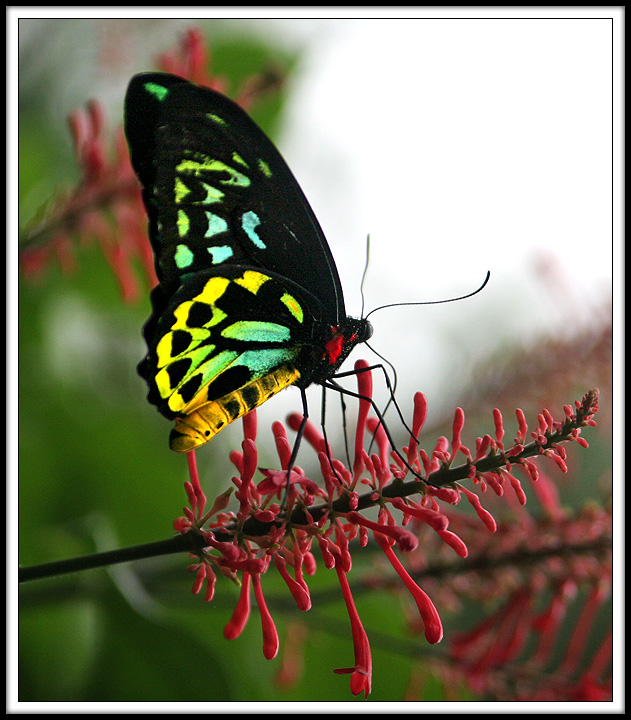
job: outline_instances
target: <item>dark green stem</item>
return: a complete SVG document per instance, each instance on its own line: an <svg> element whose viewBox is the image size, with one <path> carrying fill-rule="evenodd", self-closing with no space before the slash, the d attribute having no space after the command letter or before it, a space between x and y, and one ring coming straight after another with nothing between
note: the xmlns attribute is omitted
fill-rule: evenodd
<svg viewBox="0 0 631 720"><path fill-rule="evenodd" d="M28 567L19 567L18 578L20 583L114 564L181 552L195 552L204 546L202 537L194 533L179 534L167 539L135 546L104 552Z"/></svg>

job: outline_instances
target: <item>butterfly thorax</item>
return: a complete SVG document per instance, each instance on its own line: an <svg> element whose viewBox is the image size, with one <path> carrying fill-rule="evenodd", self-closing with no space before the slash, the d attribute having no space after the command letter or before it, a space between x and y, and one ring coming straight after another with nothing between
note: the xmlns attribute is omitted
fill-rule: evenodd
<svg viewBox="0 0 631 720"><path fill-rule="evenodd" d="M368 320L346 317L340 324L334 325L323 323L316 323L313 330L311 343L304 348L301 360L302 370L300 380L295 384L305 387L313 383L322 383L334 374L357 344L362 343L369 339L372 334L372 326Z"/></svg>

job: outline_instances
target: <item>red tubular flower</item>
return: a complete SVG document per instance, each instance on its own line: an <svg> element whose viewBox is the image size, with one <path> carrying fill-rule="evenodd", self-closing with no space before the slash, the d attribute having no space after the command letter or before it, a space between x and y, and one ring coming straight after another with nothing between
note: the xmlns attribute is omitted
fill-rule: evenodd
<svg viewBox="0 0 631 720"><path fill-rule="evenodd" d="M364 452L363 445L367 418L371 407L369 400L361 399L359 402L358 417L356 426L355 443L355 452L353 466L353 475L354 481L357 481L364 469ZM355 368L359 395L365 397L372 397L373 388L372 381L372 373L369 371L361 371L368 367L368 363L364 360L358 360L353 367Z"/></svg>
<svg viewBox="0 0 631 720"><path fill-rule="evenodd" d="M315 556L310 552L305 552L302 557L303 557L303 564L305 571L307 575L312 576L315 574L317 566Z"/></svg>
<svg viewBox="0 0 631 720"><path fill-rule="evenodd" d="M522 466L527 473L532 482L536 482L539 476L539 471L537 467L533 461L529 460L523 460L521 463Z"/></svg>
<svg viewBox="0 0 631 720"><path fill-rule="evenodd" d="M327 538L320 536L315 536L318 542L325 566L328 569L332 569L335 565L335 557L332 551L332 547L335 545Z"/></svg>
<svg viewBox="0 0 631 720"><path fill-rule="evenodd" d="M254 589L255 595L261 618L263 634L263 653L266 659L272 659L276 656L279 646L279 638L277 630L266 604L262 590L260 578L260 574L255 574L251 576Z"/></svg>
<svg viewBox="0 0 631 720"><path fill-rule="evenodd" d="M251 412L244 415L242 419L242 423L244 435L244 439L248 440L254 443L256 440L258 425L257 416L256 412Z"/></svg>
<svg viewBox="0 0 631 720"><path fill-rule="evenodd" d="M412 515L427 524L435 530L438 531L447 529L449 522L447 517L438 511L423 507L409 500L407 502L400 498L395 497L392 501L392 505L399 510L407 514Z"/></svg>
<svg viewBox="0 0 631 720"><path fill-rule="evenodd" d="M474 463L481 459L485 457L489 448L493 442L492 438L488 434L483 437L476 440L476 454L473 460Z"/></svg>
<svg viewBox="0 0 631 720"><path fill-rule="evenodd" d="M516 408L516 415L518 423L518 432L516 442L518 442L523 445L526 441L528 427L524 412L520 408Z"/></svg>
<svg viewBox="0 0 631 720"><path fill-rule="evenodd" d="M417 392L414 396L414 405L412 431L415 438L418 438L426 419L428 406L427 399L423 393Z"/></svg>
<svg viewBox="0 0 631 720"><path fill-rule="evenodd" d="M196 579L192 589L193 594L198 594L200 590L206 575L207 568L206 564L202 562L196 566L192 566L197 568L196 573ZM188 569L193 569L192 567Z"/></svg>
<svg viewBox="0 0 631 720"><path fill-rule="evenodd" d="M299 544L294 545L292 552L293 565L296 581L300 583L308 594L309 590L303 575L303 567L308 575L313 575L315 571L314 558L312 554L308 549L311 545L310 539L308 543L305 547L300 547Z"/></svg>
<svg viewBox="0 0 631 720"><path fill-rule="evenodd" d="M557 465L562 472L566 473L568 469L567 465L562 457L553 449L546 449L543 454L552 459Z"/></svg>
<svg viewBox="0 0 631 720"><path fill-rule="evenodd" d="M240 596L230 620L224 628L224 637L229 640L233 640L240 635L248 620L250 612L250 582L251 576L247 573L243 574Z"/></svg>
<svg viewBox="0 0 631 720"><path fill-rule="evenodd" d="M421 430L425 421L427 414L427 399L423 393L417 392L414 396L413 412L412 429L412 433L408 447L404 449L407 455L407 460L410 466L420 468L417 457L418 439Z"/></svg>
<svg viewBox="0 0 631 720"><path fill-rule="evenodd" d="M208 65L208 53L203 35L200 29L193 27L188 29L183 33L179 45L173 50L162 53L158 57L158 65L163 71L184 77L195 83L207 86L220 92L224 92L226 84L225 80L209 74L206 69Z"/></svg>
<svg viewBox="0 0 631 720"><path fill-rule="evenodd" d="M508 478L518 500L521 505L526 505L527 499L520 482L517 478L506 470L502 470L502 475Z"/></svg>
<svg viewBox="0 0 631 720"><path fill-rule="evenodd" d="M461 557L465 558L468 554L468 550L466 544L454 533L448 530L441 530L436 531L443 541L448 545Z"/></svg>
<svg viewBox="0 0 631 720"><path fill-rule="evenodd" d="M367 426L371 434L375 435L375 441L379 451L379 457L381 465L385 470L389 465L390 449L390 443L386 433L382 425L376 417L368 417ZM390 479L391 475L389 475L388 480Z"/></svg>
<svg viewBox="0 0 631 720"><path fill-rule="evenodd" d="M242 442L243 456L240 487L235 494L240 504L238 516L240 520L245 520L249 514L250 508L250 487L256 469L258 453L256 445L253 440L247 438Z"/></svg>
<svg viewBox="0 0 631 720"><path fill-rule="evenodd" d="M338 476L334 472L330 460L326 453L320 452L318 455L320 469L324 482L326 490L326 495L329 502L332 503L336 496L336 492L340 483Z"/></svg>
<svg viewBox="0 0 631 720"><path fill-rule="evenodd" d="M502 497L504 494L504 490L501 481L501 477L498 473L492 472L485 472L487 473L482 473L475 479L482 479L495 493L498 497Z"/></svg>
<svg viewBox="0 0 631 720"><path fill-rule="evenodd" d="M190 483L185 483L185 487L191 508L198 519L203 515L207 499L201 487L196 462L195 450L187 452L187 460L190 478Z"/></svg>
<svg viewBox="0 0 631 720"><path fill-rule="evenodd" d="M393 475L387 463L384 465L379 455L373 454L370 460L370 466L374 471L377 481L377 486L380 491L385 486L393 479ZM383 433L384 437L385 433Z"/></svg>
<svg viewBox="0 0 631 720"><path fill-rule="evenodd" d="M290 576L286 568L286 563L284 558L278 553L274 553L273 558L276 566L287 585L299 609L307 612L311 606L311 599L306 585L295 580Z"/></svg>
<svg viewBox="0 0 631 720"><path fill-rule="evenodd" d="M425 636L429 643L434 644L440 642L443 636L443 629L439 614L428 595L420 588L407 572L393 551L387 539L381 534L375 531L375 539L382 549L390 562L410 592L416 604L422 619L425 630Z"/></svg>
<svg viewBox="0 0 631 720"><path fill-rule="evenodd" d="M279 499L287 484L287 472L284 470L272 470L262 468L261 472L265 478L257 486L257 490L261 496L274 495ZM289 475L289 481L291 485L302 482L308 483L312 482L296 471L292 469Z"/></svg>
<svg viewBox="0 0 631 720"><path fill-rule="evenodd" d="M501 413L498 409L494 409L493 414L495 425L495 437L496 443L498 448L502 451L504 450L502 439L505 433L503 426L503 421Z"/></svg>
<svg viewBox="0 0 631 720"><path fill-rule="evenodd" d="M306 442L314 448L318 452L322 451L326 452L326 443L323 435L319 428L309 419L308 419L305 425L303 436ZM293 430L297 432L301 424L302 424L303 416L297 413L293 413L288 416L287 421L288 426Z"/></svg>
<svg viewBox="0 0 631 720"><path fill-rule="evenodd" d="M206 590L204 598L205 602L210 602L214 596L215 587L216 583L216 575L208 565L206 575Z"/></svg>
<svg viewBox="0 0 631 720"><path fill-rule="evenodd" d="M180 533L185 534L191 529L193 522L192 513L191 518L182 516L175 519L173 524L175 531ZM188 508L184 508L185 513L190 513L190 510Z"/></svg>
<svg viewBox="0 0 631 720"><path fill-rule="evenodd" d="M482 521L490 532L495 532L497 528L497 525L492 515L486 510L482 506L479 498L476 494L461 486L460 485L459 489L469 501Z"/></svg>
<svg viewBox="0 0 631 720"><path fill-rule="evenodd" d="M335 524L335 531L337 546L339 549L339 555L337 556L336 563L340 564L342 568L345 572L350 572L352 565L352 559L349 550L349 540L341 527L339 520L336 517Z"/></svg>
<svg viewBox="0 0 631 720"><path fill-rule="evenodd" d="M454 419L452 426L453 435L452 436L452 445L450 462L453 461L458 451L462 448L463 452L470 458L470 454L467 448L462 445L461 435L465 420L464 411L460 408L456 408Z"/></svg>
<svg viewBox="0 0 631 720"><path fill-rule="evenodd" d="M292 448L287 437L287 433L283 424L279 422L273 422L272 429L274 435L277 453L280 461L280 465L283 470L287 470L291 458ZM255 414L255 411L247 414L250 415Z"/></svg>
<svg viewBox="0 0 631 720"><path fill-rule="evenodd" d="M438 499L451 505L457 505L460 499L458 491L452 488L438 488L430 486L427 489L427 496L438 498Z"/></svg>
<svg viewBox="0 0 631 720"><path fill-rule="evenodd" d="M193 594L198 594L200 591L204 581L206 581L206 590L204 600L209 603L213 598L216 581L216 576L212 570L209 563L205 558L200 563L189 566L188 570L196 572L196 578L192 590Z"/></svg>
<svg viewBox="0 0 631 720"><path fill-rule="evenodd" d="M372 659L369 641L356 609L346 574L342 567L335 563L335 567L339 580L351 624L355 658L355 663L353 667L337 669L333 671L338 674L351 674L350 687L352 695L357 695L363 692L366 698L370 694L372 677Z"/></svg>

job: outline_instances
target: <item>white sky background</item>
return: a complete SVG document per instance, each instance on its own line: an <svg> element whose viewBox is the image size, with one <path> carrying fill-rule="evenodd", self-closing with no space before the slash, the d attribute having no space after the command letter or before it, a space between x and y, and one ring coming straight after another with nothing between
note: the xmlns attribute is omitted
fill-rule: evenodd
<svg viewBox="0 0 631 720"><path fill-rule="evenodd" d="M371 259L365 289L367 310L387 302L438 300L464 294L478 287L489 269L492 280L480 296L454 304L385 310L371 317L376 330L372 344L396 365L403 381L431 395L455 388L468 379L462 368L507 337L522 341L542 332L572 332L610 289L612 274L612 81L611 24L604 20L379 20L324 21L311 37L302 73L296 77L282 148L322 222L342 275L349 312L359 313L358 279L363 265L366 233L371 235Z"/></svg>

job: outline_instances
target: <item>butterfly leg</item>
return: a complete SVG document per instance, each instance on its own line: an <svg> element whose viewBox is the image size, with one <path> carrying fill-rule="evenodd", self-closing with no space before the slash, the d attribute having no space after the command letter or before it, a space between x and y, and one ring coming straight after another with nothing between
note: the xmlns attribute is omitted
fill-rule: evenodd
<svg viewBox="0 0 631 720"><path fill-rule="evenodd" d="M339 475L333 463L333 458L331 452L331 447L328 441L326 430L326 387L322 384L321 425L324 441L324 447L329 463L330 468L333 474L337 479L342 488L344 485L344 481ZM353 467L350 457L346 420L346 404L344 398L344 394L338 393L341 402L343 431L345 450L348 469Z"/></svg>
<svg viewBox="0 0 631 720"><path fill-rule="evenodd" d="M395 388L392 384L389 376L385 368L382 364L378 364L334 374L335 378L348 377L362 372L366 372L376 370L381 370L390 396L382 415L384 415L391 402L393 404L400 420L405 429L411 437L413 437L418 444L418 439L409 427L396 400L395 393ZM395 387L396 385L396 377L395 379Z"/></svg>
<svg viewBox="0 0 631 720"><path fill-rule="evenodd" d="M300 387L301 396L303 408L303 416L299 427L297 433L292 450L287 469L287 476L285 490L282 505L283 508L287 508L287 501L289 493L292 467L295 465L299 449L304 433L309 416L307 398L305 388Z"/></svg>
<svg viewBox="0 0 631 720"><path fill-rule="evenodd" d="M400 452L395 444L389 429L381 412L372 398L368 396L348 390L340 385L331 378L323 385L340 393L357 399L366 401L370 404L386 434L393 451L407 469L419 480L425 484L431 484L414 469L410 465L406 459ZM354 374L357 372L351 372L340 374L343 376Z"/></svg>

